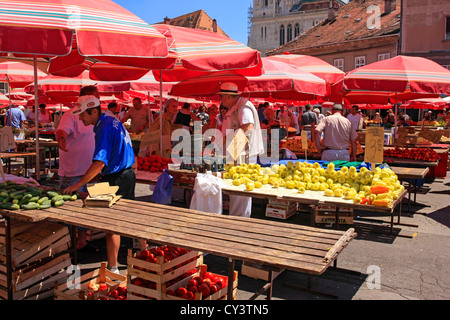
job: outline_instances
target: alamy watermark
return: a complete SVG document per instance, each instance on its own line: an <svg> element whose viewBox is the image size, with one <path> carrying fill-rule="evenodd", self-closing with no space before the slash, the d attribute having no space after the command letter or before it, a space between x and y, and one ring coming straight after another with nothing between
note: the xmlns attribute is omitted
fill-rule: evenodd
<svg viewBox="0 0 450 320"><path fill-rule="evenodd" d="M371 265L367 268L366 272L368 275L366 282L367 288L370 290L377 289L381 289L381 269L379 266L375 265Z"/></svg>

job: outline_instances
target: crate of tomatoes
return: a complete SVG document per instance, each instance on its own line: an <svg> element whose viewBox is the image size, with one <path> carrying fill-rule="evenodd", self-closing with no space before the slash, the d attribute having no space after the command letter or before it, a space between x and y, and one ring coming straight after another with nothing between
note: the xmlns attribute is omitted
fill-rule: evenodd
<svg viewBox="0 0 450 320"><path fill-rule="evenodd" d="M203 256L202 252L187 249L168 245L158 246L137 252L134 255L129 249L127 261L127 287L129 300L151 299L160 300L163 291L167 287L197 272L197 267L203 263Z"/></svg>
<svg viewBox="0 0 450 320"><path fill-rule="evenodd" d="M137 169L143 171L158 172L162 172L166 169L168 168L168 164L171 163L171 160L155 155L150 155L152 156L144 157L137 157Z"/></svg>
<svg viewBox="0 0 450 320"><path fill-rule="evenodd" d="M197 272L169 287L167 287L165 292L162 296L162 300L223 300L227 298L228 286L232 286L233 290L233 300L235 300L236 296L238 281L238 272L235 271L232 283L229 283L228 277L210 272L207 271L207 265L204 264L199 267Z"/></svg>
<svg viewBox="0 0 450 320"><path fill-rule="evenodd" d="M55 300L127 300L126 276L109 271L106 267L106 262L102 262L100 268L76 278L73 282L69 281L61 285L55 285L54 294Z"/></svg>
<svg viewBox="0 0 450 320"><path fill-rule="evenodd" d="M440 157L436 152L436 151L430 148L403 148L395 147L397 148L384 149L384 157L398 158L402 159L421 160L419 161L434 162L439 161Z"/></svg>

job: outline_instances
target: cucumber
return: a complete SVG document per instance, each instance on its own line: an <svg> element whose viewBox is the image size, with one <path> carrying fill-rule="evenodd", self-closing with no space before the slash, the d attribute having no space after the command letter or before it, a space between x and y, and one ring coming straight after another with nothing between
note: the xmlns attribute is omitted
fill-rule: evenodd
<svg viewBox="0 0 450 320"><path fill-rule="evenodd" d="M61 200L58 200L54 202L52 200L53 205L56 207L62 206L64 204L64 200L60 199Z"/></svg>
<svg viewBox="0 0 450 320"><path fill-rule="evenodd" d="M9 196L3 200L3 204L4 203L12 202L12 198Z"/></svg>
<svg viewBox="0 0 450 320"><path fill-rule="evenodd" d="M0 193L0 197L3 198L7 198L9 195L9 193L5 191L4 191Z"/></svg>
<svg viewBox="0 0 450 320"><path fill-rule="evenodd" d="M39 208L40 210L50 208L52 206L50 201L42 203L39 205Z"/></svg>
<svg viewBox="0 0 450 320"><path fill-rule="evenodd" d="M14 199L19 197L23 197L25 193L28 190L24 189L22 190L20 190L13 192L10 193L9 196Z"/></svg>
<svg viewBox="0 0 450 320"><path fill-rule="evenodd" d="M71 200L72 196L70 195L63 195L62 197L64 198L61 198L65 201L67 201Z"/></svg>
<svg viewBox="0 0 450 320"><path fill-rule="evenodd" d="M52 197L51 202L54 203L58 201L63 200L63 196L61 195L57 195L59 196Z"/></svg>
<svg viewBox="0 0 450 320"><path fill-rule="evenodd" d="M13 199L12 202L14 204L19 204L19 199Z"/></svg>
<svg viewBox="0 0 450 320"><path fill-rule="evenodd" d="M47 194L49 198L54 198L52 197L60 196L60 194L56 192L52 191L47 191Z"/></svg>
<svg viewBox="0 0 450 320"><path fill-rule="evenodd" d="M32 197L32 195L28 193L26 194L25 194L19 202L19 205L25 204L29 202L29 201ZM14 200L16 200L15 198Z"/></svg>
<svg viewBox="0 0 450 320"><path fill-rule="evenodd" d="M41 198L38 196L33 196L31 197L33 198L29 199L30 204L32 202L36 202L37 204L37 201Z"/></svg>
<svg viewBox="0 0 450 320"><path fill-rule="evenodd" d="M78 194L73 194L70 199L72 201L73 201L77 200L78 196Z"/></svg>
<svg viewBox="0 0 450 320"><path fill-rule="evenodd" d="M21 209L22 208L26 210L32 210L37 209L39 208L39 204L35 203L37 202L34 202L30 203L21 205Z"/></svg>
<svg viewBox="0 0 450 320"><path fill-rule="evenodd" d="M49 198L47 197L43 197L41 198L36 202L39 204L41 204L46 201L49 201Z"/></svg>
<svg viewBox="0 0 450 320"><path fill-rule="evenodd" d="M3 208L9 210L16 210L20 209L20 206L17 204L11 203L13 202L10 202L3 204Z"/></svg>

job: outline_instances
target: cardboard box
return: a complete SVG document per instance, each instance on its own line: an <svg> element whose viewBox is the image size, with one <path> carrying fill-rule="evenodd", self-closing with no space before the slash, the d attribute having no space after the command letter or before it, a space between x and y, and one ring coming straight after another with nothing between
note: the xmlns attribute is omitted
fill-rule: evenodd
<svg viewBox="0 0 450 320"><path fill-rule="evenodd" d="M103 182L101 183L97 183L93 185L88 186L87 188L89 195L85 201L85 206L102 207L110 207L119 200L122 196L116 194L119 188L118 186L110 186L108 182Z"/></svg>
<svg viewBox="0 0 450 320"><path fill-rule="evenodd" d="M318 205L315 214L315 223L322 223L327 224L336 222L336 207L327 205ZM339 211L339 224L353 224L353 208L341 207Z"/></svg>
<svg viewBox="0 0 450 320"><path fill-rule="evenodd" d="M297 212L297 203L292 203L288 205L289 206L283 205L268 204L267 203L265 216L268 217L286 220L287 219L292 216Z"/></svg>

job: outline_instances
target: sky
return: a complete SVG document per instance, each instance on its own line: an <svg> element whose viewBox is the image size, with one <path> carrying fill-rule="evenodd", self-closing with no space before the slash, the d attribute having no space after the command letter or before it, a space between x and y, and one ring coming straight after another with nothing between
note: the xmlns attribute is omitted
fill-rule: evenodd
<svg viewBox="0 0 450 320"><path fill-rule="evenodd" d="M128 10L146 22L150 24L158 23L163 21L165 17L173 18L202 9L213 19L216 19L219 27L222 28L227 35L234 40L247 45L247 33L248 9L252 4L253 0L112 0Z"/></svg>

